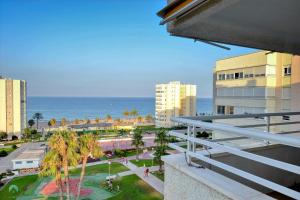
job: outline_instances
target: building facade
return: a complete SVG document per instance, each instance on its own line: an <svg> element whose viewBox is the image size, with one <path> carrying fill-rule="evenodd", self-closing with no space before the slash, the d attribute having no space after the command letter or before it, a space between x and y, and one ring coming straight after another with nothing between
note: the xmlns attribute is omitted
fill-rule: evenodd
<svg viewBox="0 0 300 200"><path fill-rule="evenodd" d="M155 123L157 127L171 127L175 125L171 120L172 117L185 116L196 116L196 85L184 84L176 81L165 84L160 84L156 85L156 96L155 119Z"/></svg>
<svg viewBox="0 0 300 200"><path fill-rule="evenodd" d="M23 129L26 128L26 98L27 100L26 91L26 81L22 80L15 80L0 78L0 131L8 132L9 138L13 135L20 137Z"/></svg>
<svg viewBox="0 0 300 200"><path fill-rule="evenodd" d="M294 72L294 70L298 70L299 66L296 66L297 64L295 57L299 57L289 54L265 51L260 51L254 53L223 59L216 62L216 66L214 70L214 114L238 114L261 113L284 112L295 111L299 110L296 104L292 102L291 95L295 96L292 101L298 101L300 95L296 93L298 86L297 81L300 77L299 73ZM233 123L242 125L249 123L248 119L235 120ZM278 122L290 120L290 117L286 117L281 117L274 120ZM272 132L280 132L280 126L271 129ZM256 120L259 124L259 121L264 119L258 119L250 122L255 124ZM226 123L231 123L230 120L226 120ZM287 131L286 126L284 131Z"/></svg>

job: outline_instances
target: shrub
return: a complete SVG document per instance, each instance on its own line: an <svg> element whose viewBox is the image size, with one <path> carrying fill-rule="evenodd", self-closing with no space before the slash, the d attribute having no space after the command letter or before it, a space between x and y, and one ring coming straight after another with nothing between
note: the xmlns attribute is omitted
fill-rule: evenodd
<svg viewBox="0 0 300 200"><path fill-rule="evenodd" d="M4 157L8 155L7 151L5 150L0 150L0 157Z"/></svg>
<svg viewBox="0 0 300 200"><path fill-rule="evenodd" d="M17 149L17 148L16 144L13 144L12 147L13 149Z"/></svg>
<svg viewBox="0 0 300 200"><path fill-rule="evenodd" d="M115 155L119 157L121 157L125 156L125 152L123 150L119 149L115 149L114 154Z"/></svg>

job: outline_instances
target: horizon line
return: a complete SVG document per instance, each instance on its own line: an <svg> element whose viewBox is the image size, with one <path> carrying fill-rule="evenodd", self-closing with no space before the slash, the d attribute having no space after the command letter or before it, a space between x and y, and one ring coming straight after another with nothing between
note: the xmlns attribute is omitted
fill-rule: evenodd
<svg viewBox="0 0 300 200"><path fill-rule="evenodd" d="M27 95L27 97L55 97L72 98L155 98L155 96L51 96L35 95ZM196 98L211 98L211 99L214 97L202 97L196 96Z"/></svg>

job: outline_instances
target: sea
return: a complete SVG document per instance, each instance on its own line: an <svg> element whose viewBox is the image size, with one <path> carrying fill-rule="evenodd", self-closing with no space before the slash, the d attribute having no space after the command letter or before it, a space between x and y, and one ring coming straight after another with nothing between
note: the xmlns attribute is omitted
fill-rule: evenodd
<svg viewBox="0 0 300 200"><path fill-rule="evenodd" d="M124 110L131 110L135 109L138 111L139 115L144 116L149 114L153 116L155 115L155 98L147 97L80 97L43 97L29 96L27 99L27 118L30 119L34 113L38 112L42 113L44 122L53 118L59 120L62 118L67 118L68 120L81 119L93 119L97 117L104 118L108 114L115 118L122 118ZM212 104L213 100L210 98L197 98L197 113L201 113L212 114Z"/></svg>

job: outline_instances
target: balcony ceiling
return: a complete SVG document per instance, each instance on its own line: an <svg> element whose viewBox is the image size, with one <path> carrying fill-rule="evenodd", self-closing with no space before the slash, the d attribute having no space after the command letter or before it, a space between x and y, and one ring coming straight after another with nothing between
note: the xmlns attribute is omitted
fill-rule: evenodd
<svg viewBox="0 0 300 200"><path fill-rule="evenodd" d="M216 42L274 51L296 54L300 55L300 0L193 0L176 0L169 1L169 5L157 13L159 16L166 20L168 29L171 35Z"/></svg>

